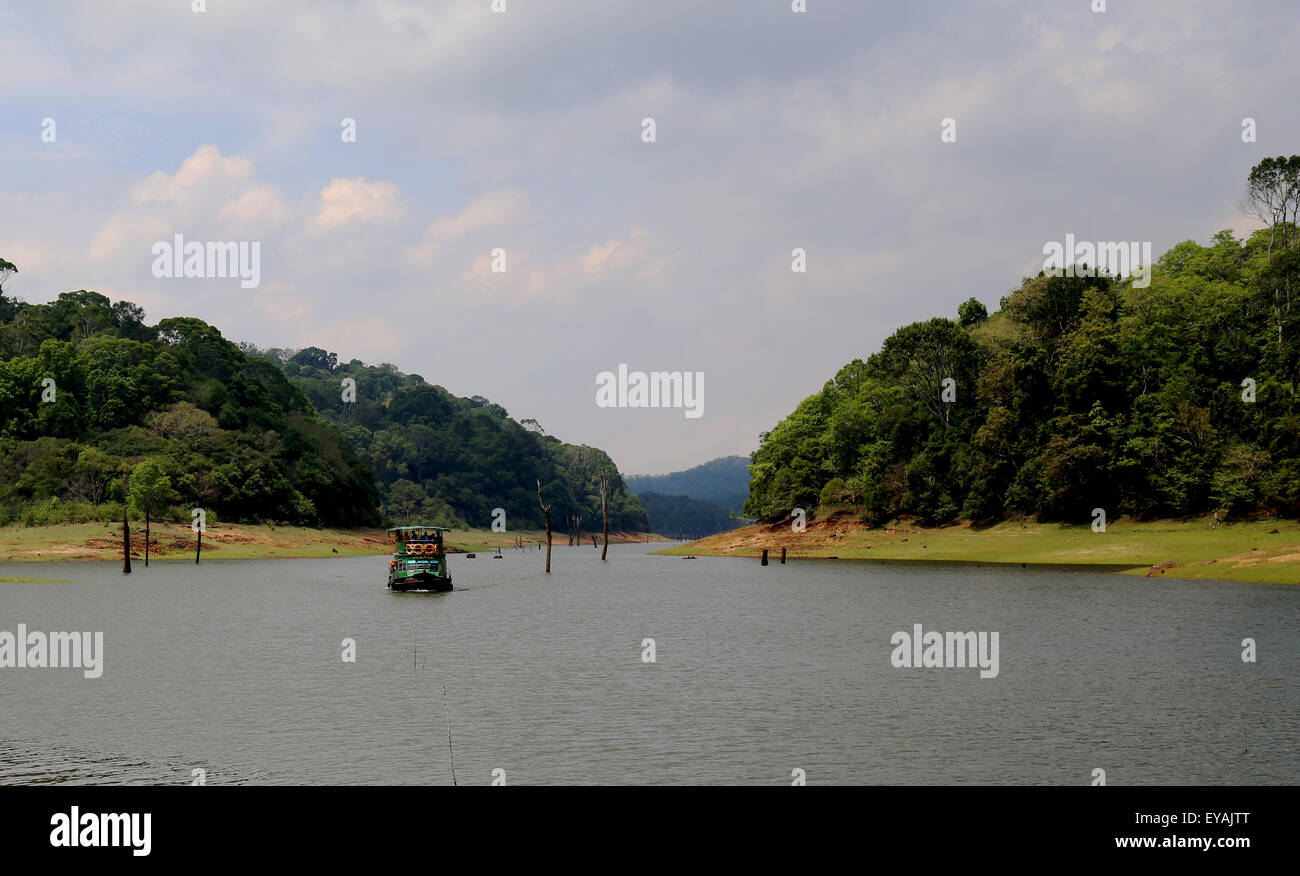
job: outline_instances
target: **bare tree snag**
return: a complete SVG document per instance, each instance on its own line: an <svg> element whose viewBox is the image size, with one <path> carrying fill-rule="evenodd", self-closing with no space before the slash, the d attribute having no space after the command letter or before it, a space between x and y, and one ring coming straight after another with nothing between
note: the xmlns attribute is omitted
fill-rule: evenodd
<svg viewBox="0 0 1300 876"><path fill-rule="evenodd" d="M123 547L124 557L123 574L129 574L132 572L131 566L130 547L130 531L125 509L124 508L123 531Z"/></svg>
<svg viewBox="0 0 1300 876"><path fill-rule="evenodd" d="M130 532L127 508L129 504L124 497L123 504L123 549L124 557L123 574L130 574L132 571L131 567L130 544Z"/></svg>
<svg viewBox="0 0 1300 876"><path fill-rule="evenodd" d="M539 504L545 516L546 534L546 555L545 570L548 575L550 573L552 536L550 514L551 506L544 503L541 490L540 479L537 479L537 488Z"/></svg>
<svg viewBox="0 0 1300 876"><path fill-rule="evenodd" d="M609 534L608 501L609 479L607 474L602 474L598 482L598 493L600 497L603 521L603 544L601 557L602 561L606 561L606 556L608 544Z"/></svg>

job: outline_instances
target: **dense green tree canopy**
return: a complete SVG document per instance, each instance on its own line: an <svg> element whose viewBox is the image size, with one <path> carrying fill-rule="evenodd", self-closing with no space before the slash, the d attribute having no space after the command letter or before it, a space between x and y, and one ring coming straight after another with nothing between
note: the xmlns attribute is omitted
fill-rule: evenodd
<svg viewBox="0 0 1300 876"><path fill-rule="evenodd" d="M1087 521L1093 508L1145 517L1209 513L1300 515L1300 307L1292 307L1292 289L1300 269L1300 243L1294 222L1300 199L1300 158L1267 160L1251 176L1248 198L1269 225L1243 241L1222 230L1207 247L1188 240L1171 248L1155 265L1148 288L1104 276L1044 276L1027 279L986 319L967 301L957 321L937 319L902 327L866 363L856 359L773 429L753 456L747 513L772 521L800 508L856 506L868 521L880 523L905 514L933 524L964 518L985 522L1016 512L1058 520Z"/></svg>
<svg viewBox="0 0 1300 876"><path fill-rule="evenodd" d="M630 493L609 456L597 448L566 444L544 433L535 421L515 422L503 408L482 397L461 398L387 363L372 367L354 359L342 365L337 354L312 347L290 355L244 347L252 361L279 362L290 382L341 432L348 446L365 462L379 487L384 515L396 522L424 521L486 528L492 524L494 508L504 508L509 529L540 528L544 520L535 495L538 480L556 523L578 517L584 528L598 528L602 515L595 485L601 473L611 474L610 523L613 530L644 531L649 527L641 503ZM345 398L345 380L355 383L355 398Z"/></svg>
<svg viewBox="0 0 1300 876"><path fill-rule="evenodd" d="M52 303L37 305L7 301L0 324L0 518L14 519L59 502L82 503L91 508L125 499L120 473L148 457L145 478L169 485L149 498L153 515L163 516L158 503L208 507L220 518L348 525L379 523L378 493L365 467L278 368L262 359L249 359L214 328L195 318L165 319L155 327L145 326L142 308L88 290L62 293Z"/></svg>
<svg viewBox="0 0 1300 876"><path fill-rule="evenodd" d="M652 531L671 538L694 539L731 529L741 525L741 521L732 518L727 510L713 503L698 500L682 495L665 495L646 490L637 496L645 509Z"/></svg>
<svg viewBox="0 0 1300 876"><path fill-rule="evenodd" d="M129 500L135 509L161 518L167 505L187 520L186 507L204 506L223 519L345 525L422 521L489 527L495 507L505 508L510 529L541 526L535 484L540 480L558 521L578 517L589 527L601 517L594 486L601 473L612 473L611 527L645 531L646 515L602 450L568 445L511 419L502 408L480 397L460 398L390 365L340 364L337 355L315 347L295 352L233 344L199 318L168 318L150 328L140 307L81 289L60 294L52 303L36 306L0 297L0 520L51 521L50 503L72 505L107 520L118 512L100 506ZM356 380L355 400L343 400L342 379ZM0 259L0 283L18 268ZM135 479L128 498L124 473L134 469Z"/></svg>

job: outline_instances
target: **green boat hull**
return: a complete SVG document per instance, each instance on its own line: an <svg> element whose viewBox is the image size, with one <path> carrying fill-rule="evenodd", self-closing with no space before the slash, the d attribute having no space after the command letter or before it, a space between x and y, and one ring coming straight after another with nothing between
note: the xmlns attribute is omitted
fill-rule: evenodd
<svg viewBox="0 0 1300 876"><path fill-rule="evenodd" d="M447 592L452 590L452 579L448 576L441 576L425 571L417 571L409 573L398 573L390 574L388 585L392 590L409 591L424 591Z"/></svg>

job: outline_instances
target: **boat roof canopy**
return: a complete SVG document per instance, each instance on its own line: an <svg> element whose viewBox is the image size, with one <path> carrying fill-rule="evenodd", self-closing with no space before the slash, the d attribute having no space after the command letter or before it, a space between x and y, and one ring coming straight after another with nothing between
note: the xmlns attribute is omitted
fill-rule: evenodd
<svg viewBox="0 0 1300 876"><path fill-rule="evenodd" d="M413 526L404 526L391 528L386 531L389 533L401 533L427 531L432 531L447 532L452 531L450 528L432 525L417 525Z"/></svg>

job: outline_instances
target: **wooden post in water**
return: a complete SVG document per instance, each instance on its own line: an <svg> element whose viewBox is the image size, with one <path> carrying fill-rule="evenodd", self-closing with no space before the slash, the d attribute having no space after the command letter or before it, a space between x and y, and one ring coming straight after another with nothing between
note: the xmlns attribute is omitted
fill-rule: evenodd
<svg viewBox="0 0 1300 876"><path fill-rule="evenodd" d="M768 550L763 548L761 558L761 566L768 566Z"/></svg>
<svg viewBox="0 0 1300 876"><path fill-rule="evenodd" d="M206 527L206 522L205 511L199 507L195 507L192 512L192 523L191 528L197 535L195 562L196 564L200 563L201 548L203 531Z"/></svg>
<svg viewBox="0 0 1300 876"><path fill-rule="evenodd" d="M781 551L780 564L784 565L786 562L786 554L787 550L785 546L782 546Z"/></svg>

